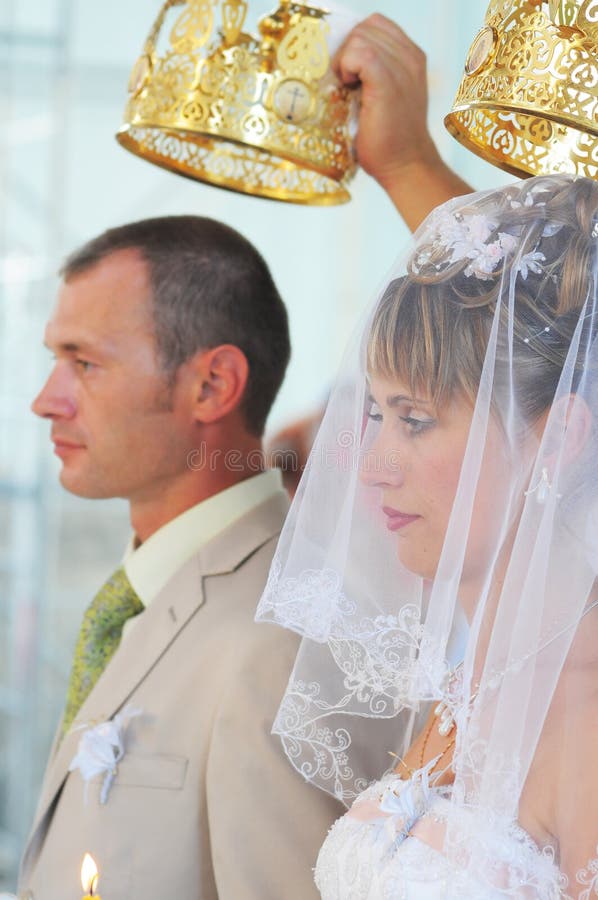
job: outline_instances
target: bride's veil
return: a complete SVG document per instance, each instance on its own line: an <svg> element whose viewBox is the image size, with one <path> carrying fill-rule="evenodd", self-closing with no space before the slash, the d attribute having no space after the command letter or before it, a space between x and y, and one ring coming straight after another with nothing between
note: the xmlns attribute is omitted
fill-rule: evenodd
<svg viewBox="0 0 598 900"><path fill-rule="evenodd" d="M598 875L586 867L598 844L598 617L596 579L598 564L598 361L596 291L598 232L598 184L590 180L551 175L454 200L434 212L416 234L414 247L394 270L348 349L277 550L257 617L295 630L304 637L274 728L294 766L309 780L348 803L390 765L389 750L402 757L434 704L442 700L457 724L453 759L454 783L441 847L458 872L473 871L502 897L542 896L542 865L557 862L570 879L568 894L578 897L598 886ZM407 569L396 550L400 536L386 528L376 481L402 466L401 452L378 448L379 416L372 417L369 378L377 372L426 394L448 415L455 398L471 404L471 421L441 549L432 577ZM497 851L497 841L515 848L507 864ZM536 883L529 875L529 852L537 853Z"/></svg>

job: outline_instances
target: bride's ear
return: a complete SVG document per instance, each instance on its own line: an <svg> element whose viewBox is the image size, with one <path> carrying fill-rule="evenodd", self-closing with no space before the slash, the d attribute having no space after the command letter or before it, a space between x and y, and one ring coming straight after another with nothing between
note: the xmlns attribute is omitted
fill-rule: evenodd
<svg viewBox="0 0 598 900"><path fill-rule="evenodd" d="M560 462L565 467L578 458L583 451L590 437L592 428L592 413L586 401L578 395L572 393L560 398L553 406L548 425L550 431L547 437L545 451L545 460L547 464L556 463L557 452L561 453Z"/></svg>

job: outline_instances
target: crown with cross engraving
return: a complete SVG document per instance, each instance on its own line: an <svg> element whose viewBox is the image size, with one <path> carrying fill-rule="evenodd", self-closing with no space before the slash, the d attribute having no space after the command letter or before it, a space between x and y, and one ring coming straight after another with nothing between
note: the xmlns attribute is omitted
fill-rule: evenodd
<svg viewBox="0 0 598 900"><path fill-rule="evenodd" d="M491 0L483 27L475 38L467 56L464 75L451 111L444 120L448 130L464 145L497 166L517 175L568 173L598 178L598 0Z"/></svg>
<svg viewBox="0 0 598 900"><path fill-rule="evenodd" d="M282 0L277 10L259 21L259 37L243 32L247 11L247 0L166 0L132 71L129 86L129 99L117 138L124 147L150 161L186 176L244 193L293 202L324 205L350 200L347 185L356 168L351 136L356 114L356 94L342 86L330 72L327 36L329 29L327 10L291 0Z"/></svg>

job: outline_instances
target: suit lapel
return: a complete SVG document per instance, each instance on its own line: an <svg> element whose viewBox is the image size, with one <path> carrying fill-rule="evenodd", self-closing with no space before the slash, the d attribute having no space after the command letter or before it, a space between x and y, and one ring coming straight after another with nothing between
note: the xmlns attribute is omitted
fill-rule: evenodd
<svg viewBox="0 0 598 900"><path fill-rule="evenodd" d="M231 526L202 547L199 552L200 568L204 577L232 572L265 543L279 534L289 507L289 501L286 493L280 490L269 499L239 519Z"/></svg>
<svg viewBox="0 0 598 900"><path fill-rule="evenodd" d="M70 730L64 737L50 761L45 776L32 833L34 833L63 783L78 745L82 725L92 725L111 718L127 701L193 614L204 602L201 573L196 555L178 571L143 613L114 655L82 706Z"/></svg>
<svg viewBox="0 0 598 900"><path fill-rule="evenodd" d="M190 619L205 602L204 581L208 577L233 571L266 542L278 534L288 508L288 498L281 490L269 500L252 510L204 546L173 576L143 613L114 655L81 708L69 732L58 746L48 765L28 847L35 841L36 833L63 784L76 751L80 736L77 726L94 724L111 718L127 701Z"/></svg>

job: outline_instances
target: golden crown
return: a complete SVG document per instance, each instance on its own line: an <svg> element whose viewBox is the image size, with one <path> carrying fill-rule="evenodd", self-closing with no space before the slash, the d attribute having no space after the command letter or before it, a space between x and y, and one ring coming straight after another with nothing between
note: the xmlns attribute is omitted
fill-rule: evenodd
<svg viewBox="0 0 598 900"><path fill-rule="evenodd" d="M485 25L475 38L467 56L464 74L452 110L445 119L446 126L459 141L479 155L513 174L544 174L562 172L598 177L598 57L598 0L492 0L486 14Z"/></svg>
<svg viewBox="0 0 598 900"><path fill-rule="evenodd" d="M259 38L242 31L247 13L247 0L221 0L221 15L217 23L216 9L220 0L166 0L131 73L128 105L117 138L125 148L157 164L183 175L237 191L280 200L323 205L343 202L351 198L346 187L356 168L350 135L354 113L354 94L339 84L329 70L327 10L302 3L282 0L277 11L259 20Z"/></svg>

